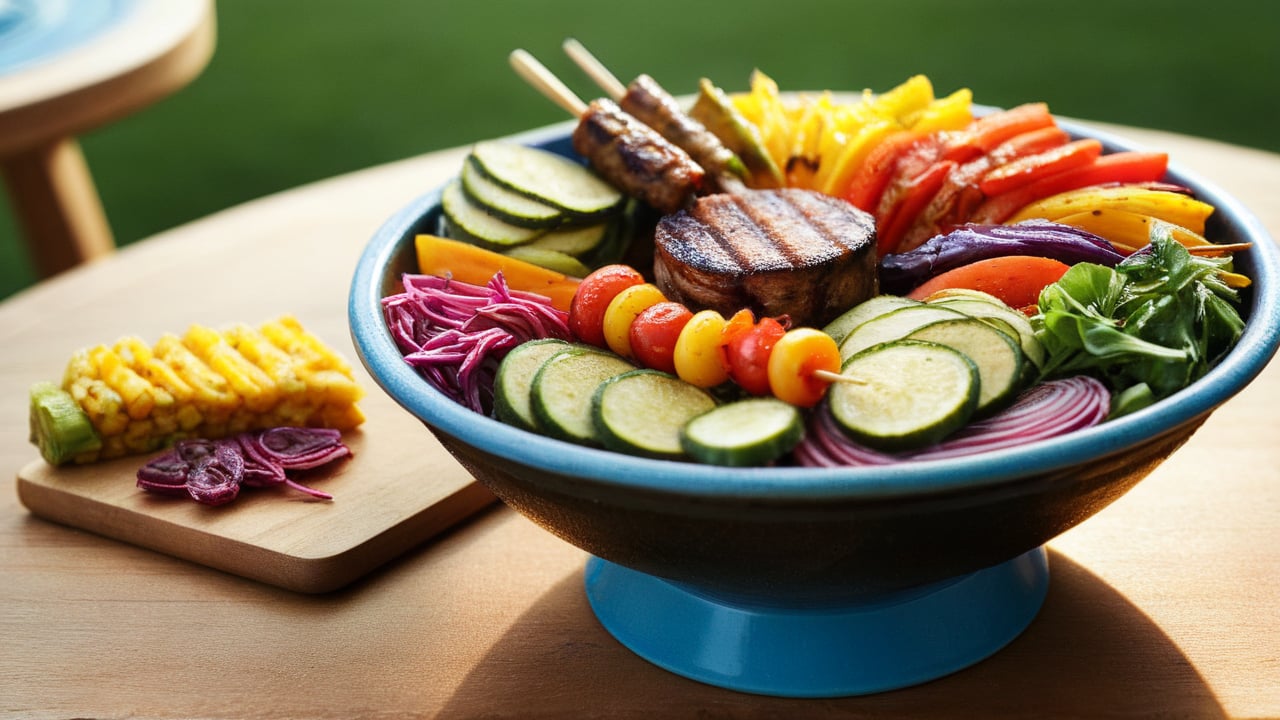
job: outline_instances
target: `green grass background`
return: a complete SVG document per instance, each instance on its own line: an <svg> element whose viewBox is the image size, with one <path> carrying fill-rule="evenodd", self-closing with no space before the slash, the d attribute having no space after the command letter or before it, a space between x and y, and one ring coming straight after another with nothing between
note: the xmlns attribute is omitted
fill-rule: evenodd
<svg viewBox="0 0 1280 720"><path fill-rule="evenodd" d="M1020 0L738 0L726 3L662 0L620 3L545 0L541 2L385 0L223 0L217 4L218 48L207 70L187 88L151 107L81 139L119 245L124 245L238 203L340 173L566 119L564 113L522 82L506 64L510 49L525 47L585 97L595 92L558 49L564 37L577 37L624 79L646 71L674 93L691 93L702 75L731 91L745 89L753 67L765 71L784 89L885 90L918 72L928 75L940 95L968 86L979 104L1003 106L1042 100L1061 115L1177 131L1280 152L1279 4L1270 0L1029 2ZM8 207L0 204L0 297L11 295L36 281Z"/></svg>

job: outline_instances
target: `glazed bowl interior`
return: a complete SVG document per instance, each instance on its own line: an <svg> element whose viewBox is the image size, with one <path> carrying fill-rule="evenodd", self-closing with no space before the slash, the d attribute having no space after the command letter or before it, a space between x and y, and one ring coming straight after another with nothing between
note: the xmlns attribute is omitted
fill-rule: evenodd
<svg viewBox="0 0 1280 720"><path fill-rule="evenodd" d="M1044 543L1098 511L1124 493L1182 444L1214 409L1244 388L1275 354L1280 326L1280 261L1273 243L1258 221L1233 198L1178 167L1174 157L1167 180L1191 187L1199 198L1217 207L1206 234L1217 242L1252 242L1251 250L1236 255L1236 268L1254 279L1240 301L1247 328L1235 349L1202 379L1172 397L1131 415L1051 440L964 458L883 466L820 469L797 467L730 468L640 458L574 445L514 428L464 408L433 389L404 361L384 323L380 300L401 290L400 275L415 272L414 235L434 232L439 216L439 190L427 193L389 219L371 239L356 267L349 300L349 321L359 357L382 389L429 428L466 468L511 506L555 534L607 560L712 593L811 602L894 592L941 581L1013 558ZM569 125L562 124L512 137L517 141L570 154ZM1074 135L1100 138L1109 151L1133 149L1126 141L1065 120L1059 124Z"/></svg>

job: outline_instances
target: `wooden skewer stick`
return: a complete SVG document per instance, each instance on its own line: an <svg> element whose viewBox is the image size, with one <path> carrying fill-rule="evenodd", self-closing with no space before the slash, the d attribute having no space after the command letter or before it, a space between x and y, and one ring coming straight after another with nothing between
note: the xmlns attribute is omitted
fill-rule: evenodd
<svg viewBox="0 0 1280 720"><path fill-rule="evenodd" d="M625 85L576 39L567 38L562 45L563 50L585 73L615 101L620 100L627 92Z"/></svg>
<svg viewBox="0 0 1280 720"><path fill-rule="evenodd" d="M574 117L579 118L587 111L587 105L534 57L523 49L516 49L509 54L510 63L517 73L531 85Z"/></svg>
<svg viewBox="0 0 1280 720"><path fill-rule="evenodd" d="M822 380L832 383L838 382L850 384L863 385L868 385L867 381L863 379L833 372L826 370L818 369L813 371L813 375Z"/></svg>

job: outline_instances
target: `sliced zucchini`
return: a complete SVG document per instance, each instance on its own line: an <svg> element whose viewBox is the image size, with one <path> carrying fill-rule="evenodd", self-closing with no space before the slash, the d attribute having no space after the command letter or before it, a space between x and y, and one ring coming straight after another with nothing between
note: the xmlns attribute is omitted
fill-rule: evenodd
<svg viewBox="0 0 1280 720"><path fill-rule="evenodd" d="M481 171L473 158L469 158L463 164L461 175L461 186L470 201L500 219L514 225L536 229L553 227L565 221L566 215L564 210L511 190L493 181Z"/></svg>
<svg viewBox="0 0 1280 720"><path fill-rule="evenodd" d="M993 297L994 303L982 299L958 296L931 301L928 305L956 310L973 317L999 319L1012 326L1018 335L1019 343L1026 358L1037 368L1042 367L1045 359L1045 352L1032 327L1028 318L1020 311L1012 308Z"/></svg>
<svg viewBox="0 0 1280 720"><path fill-rule="evenodd" d="M85 412L70 393L53 383L42 381L32 385L29 390L29 438L38 448L45 461L52 465L58 465L72 460L79 454L98 451L102 446L102 440Z"/></svg>
<svg viewBox="0 0 1280 720"><path fill-rule="evenodd" d="M581 216L596 216L618 210L625 195L583 165L546 150L503 141L489 141L475 144L471 156L487 176L509 189Z"/></svg>
<svg viewBox="0 0 1280 720"><path fill-rule="evenodd" d="M558 251L526 246L519 246L504 252L508 256L514 258L576 278L583 278L590 273L590 268L573 256Z"/></svg>
<svg viewBox="0 0 1280 720"><path fill-rule="evenodd" d="M602 445L592 417L592 400L597 387L607 379L637 369L634 365L617 355L585 346L575 346L555 354L544 362L534 375L530 393L530 402L537 427L544 433L563 440L591 446Z"/></svg>
<svg viewBox="0 0 1280 720"><path fill-rule="evenodd" d="M1002 300L986 292L969 288L958 288L945 288L934 292L924 299L925 302L935 302L950 299L963 299L980 300L1002 306L1008 306Z"/></svg>
<svg viewBox="0 0 1280 720"><path fill-rule="evenodd" d="M597 434L606 448L619 452L673 460L684 456L681 440L681 431L691 419L705 413L715 407L716 402L708 392L667 373L651 369L639 369L610 378L599 384L592 401L592 416Z"/></svg>
<svg viewBox="0 0 1280 720"><path fill-rule="evenodd" d="M932 305L920 303L891 310L860 324L852 330L840 344L841 357L846 360L861 351L878 344L903 338L913 331L927 324L941 320L966 317L963 312L938 305Z"/></svg>
<svg viewBox="0 0 1280 720"><path fill-rule="evenodd" d="M1007 405L1016 395L1020 388L1023 375L1023 353L1015 340L983 320L971 317L939 321L922 327L907 335L906 339L933 342L951 347L967 356L977 366L980 382L979 397L975 415L986 415Z"/></svg>
<svg viewBox="0 0 1280 720"><path fill-rule="evenodd" d="M442 194L442 206L446 236L499 250L516 246L529 242L544 232L543 230L517 226L499 219L471 201L463 191L461 181L456 179L446 186Z"/></svg>
<svg viewBox="0 0 1280 720"><path fill-rule="evenodd" d="M554 251L579 258L598 248L606 239L615 226L613 222L604 222L578 227L556 228L528 243L525 247Z"/></svg>
<svg viewBox="0 0 1280 720"><path fill-rule="evenodd" d="M786 454L803 438L804 422L800 411L794 406L775 398L758 397L745 399L719 406L692 419L684 428L681 438L683 448L693 458L703 463L736 467L765 465Z"/></svg>
<svg viewBox="0 0 1280 720"><path fill-rule="evenodd" d="M822 331L835 339L838 345L858 326L867 321L896 309L912 305L920 305L919 301L902 296L890 295L878 295L858 304L837 317L824 327Z"/></svg>
<svg viewBox="0 0 1280 720"><path fill-rule="evenodd" d="M498 368L494 384L494 415L501 421L526 430L536 430L538 425L531 406L531 388L534 376L548 358L572 346L566 341L553 338L546 338L525 342L511 350L503 359Z"/></svg>
<svg viewBox="0 0 1280 720"><path fill-rule="evenodd" d="M977 406L980 384L977 367L966 355L945 345L913 340L899 340L878 345L850 357L842 366L842 374L864 381L833 383L827 393L828 408L840 426L852 439L877 449L893 452L918 448L938 442L968 422Z"/></svg>

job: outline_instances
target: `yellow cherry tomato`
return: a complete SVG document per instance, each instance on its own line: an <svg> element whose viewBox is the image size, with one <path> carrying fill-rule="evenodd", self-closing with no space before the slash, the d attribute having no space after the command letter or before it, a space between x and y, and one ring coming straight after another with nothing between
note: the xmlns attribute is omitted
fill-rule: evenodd
<svg viewBox="0 0 1280 720"><path fill-rule="evenodd" d="M660 290L650 282L626 288L616 295L605 310L603 324L604 337L607 345L616 354L629 358L633 357L630 341L630 327L638 315L651 306L666 299Z"/></svg>
<svg viewBox="0 0 1280 720"><path fill-rule="evenodd" d="M770 389L774 396L786 402L801 407L812 407L823 397L830 382L815 376L815 371L822 370L838 373L841 366L839 347L833 338L822 331L812 328L797 328L787 331L775 344L768 360L768 374Z"/></svg>
<svg viewBox="0 0 1280 720"><path fill-rule="evenodd" d="M722 360L721 346L723 342L722 334L727 321L721 314L713 310L703 310L694 314L682 330L675 344L674 361L677 375L683 380L699 387L710 388L726 382L729 377Z"/></svg>

